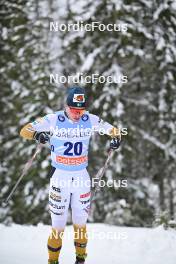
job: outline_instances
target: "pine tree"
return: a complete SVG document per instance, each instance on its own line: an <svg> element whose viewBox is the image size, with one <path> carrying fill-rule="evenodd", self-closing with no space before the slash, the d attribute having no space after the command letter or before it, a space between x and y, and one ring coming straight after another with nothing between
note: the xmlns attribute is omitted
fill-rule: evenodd
<svg viewBox="0 0 176 264"><path fill-rule="evenodd" d="M19 0L14 3L8 0L1 2L0 6L1 14L0 22L2 26L1 57L0 63L1 73L0 105L1 109L1 140L3 148L1 148L1 172L0 185L2 186L0 195L2 200L7 196L20 175L25 163L30 157L36 146L34 141L23 140L19 135L20 129L27 123L32 121L38 117L43 116L53 110L57 110L61 101L59 98L59 92L57 87L49 84L49 76L52 65L50 54L48 39L49 26L49 19L46 14L42 13L43 8L40 2L31 0L27 1ZM46 210L47 206L48 194L47 188L50 180L47 178L49 161L49 151L43 147L42 153L37 157L31 170L24 178L9 204L8 207L1 211L0 217L5 223L13 221L20 224L27 223L35 224L41 221L48 223L49 218L49 214Z"/></svg>
<svg viewBox="0 0 176 264"><path fill-rule="evenodd" d="M175 22L174 15L175 9L173 1L167 1L163 4L158 1L124 1L118 2L105 0L100 2L96 1L76 1L69 1L66 19L66 23L75 23L79 20L85 24L97 21L106 25L109 23L126 24L128 28L127 32L101 32L97 30L92 32L68 32L63 35L63 48L62 62L68 75L72 75L81 72L85 75L96 73L105 76L109 75L116 76L127 75L128 82L121 85L104 83L85 84L90 101L90 110L110 122L128 128L128 136L123 137L121 151L114 157L111 167L111 173L107 173L106 177L117 179L128 179L128 190L109 189L101 191L94 207L94 221L105 221L118 224L137 225L151 224L154 217L154 207L156 211L158 205L154 189L159 186L161 181L173 173L173 162L175 158L174 147L174 138L169 132L175 129L173 114L175 110L175 74L175 55L174 42ZM92 144L93 150L91 157L99 157L99 160L91 158L90 171L93 175L105 158L107 145L106 138L95 139ZM168 164L172 172L167 171ZM155 180L157 174L158 181Z"/></svg>

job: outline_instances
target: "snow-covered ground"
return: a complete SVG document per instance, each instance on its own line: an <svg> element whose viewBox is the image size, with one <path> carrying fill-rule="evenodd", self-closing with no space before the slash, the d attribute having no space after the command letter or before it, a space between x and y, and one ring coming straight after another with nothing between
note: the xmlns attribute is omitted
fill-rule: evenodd
<svg viewBox="0 0 176 264"><path fill-rule="evenodd" d="M176 231L172 230L164 230L160 227L154 229L140 228L131 228L111 226L102 224L89 224L88 227L89 240L88 249L88 256L86 264L100 263L101 264L176 264ZM0 264L47 264L47 255L46 244L47 238L50 232L50 227L40 224L37 226L26 226L14 225L7 227L1 224L0 227ZM61 253L60 264L74 264L73 230L72 226L67 226L65 232L62 251Z"/></svg>

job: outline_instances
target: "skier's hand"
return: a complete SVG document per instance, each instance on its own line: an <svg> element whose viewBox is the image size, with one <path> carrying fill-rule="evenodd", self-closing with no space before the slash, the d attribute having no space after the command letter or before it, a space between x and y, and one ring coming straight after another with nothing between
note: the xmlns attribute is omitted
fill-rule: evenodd
<svg viewBox="0 0 176 264"><path fill-rule="evenodd" d="M110 144L110 148L113 149L118 149L120 145L121 142L119 138L112 138Z"/></svg>
<svg viewBox="0 0 176 264"><path fill-rule="evenodd" d="M120 140L121 140L121 132L120 128L113 127L110 131L110 134L111 138L116 138Z"/></svg>
<svg viewBox="0 0 176 264"><path fill-rule="evenodd" d="M47 133L45 132L36 132L34 136L34 139L39 143L44 144L48 142L49 141L49 137Z"/></svg>

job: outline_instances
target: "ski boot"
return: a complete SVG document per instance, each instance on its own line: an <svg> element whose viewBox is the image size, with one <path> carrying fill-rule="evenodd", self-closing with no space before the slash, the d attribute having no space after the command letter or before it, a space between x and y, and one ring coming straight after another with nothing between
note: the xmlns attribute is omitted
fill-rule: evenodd
<svg viewBox="0 0 176 264"><path fill-rule="evenodd" d="M58 264L60 263L56 260L52 260L48 261L48 264Z"/></svg>
<svg viewBox="0 0 176 264"><path fill-rule="evenodd" d="M85 259L77 257L76 256L76 260L75 264L85 264Z"/></svg>

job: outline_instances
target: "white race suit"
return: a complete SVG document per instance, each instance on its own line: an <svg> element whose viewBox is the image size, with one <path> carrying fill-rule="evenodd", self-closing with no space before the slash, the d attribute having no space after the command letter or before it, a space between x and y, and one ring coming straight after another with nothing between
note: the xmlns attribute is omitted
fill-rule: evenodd
<svg viewBox="0 0 176 264"><path fill-rule="evenodd" d="M69 205L71 205L72 213L72 220L74 225L84 225L86 224L90 207L90 197L91 195L90 190L91 186L89 174L86 169L88 165L88 149L90 138L93 132L101 131L101 134L110 134L110 132L114 127L108 123L103 121L97 116L86 111L85 113L78 122L72 122L68 117L65 111L60 111L50 114L38 119L31 124L33 128L36 132L49 132L50 134L51 155L52 167L52 176L50 180L49 201L49 206L52 222L52 228L64 228L66 224Z"/></svg>

